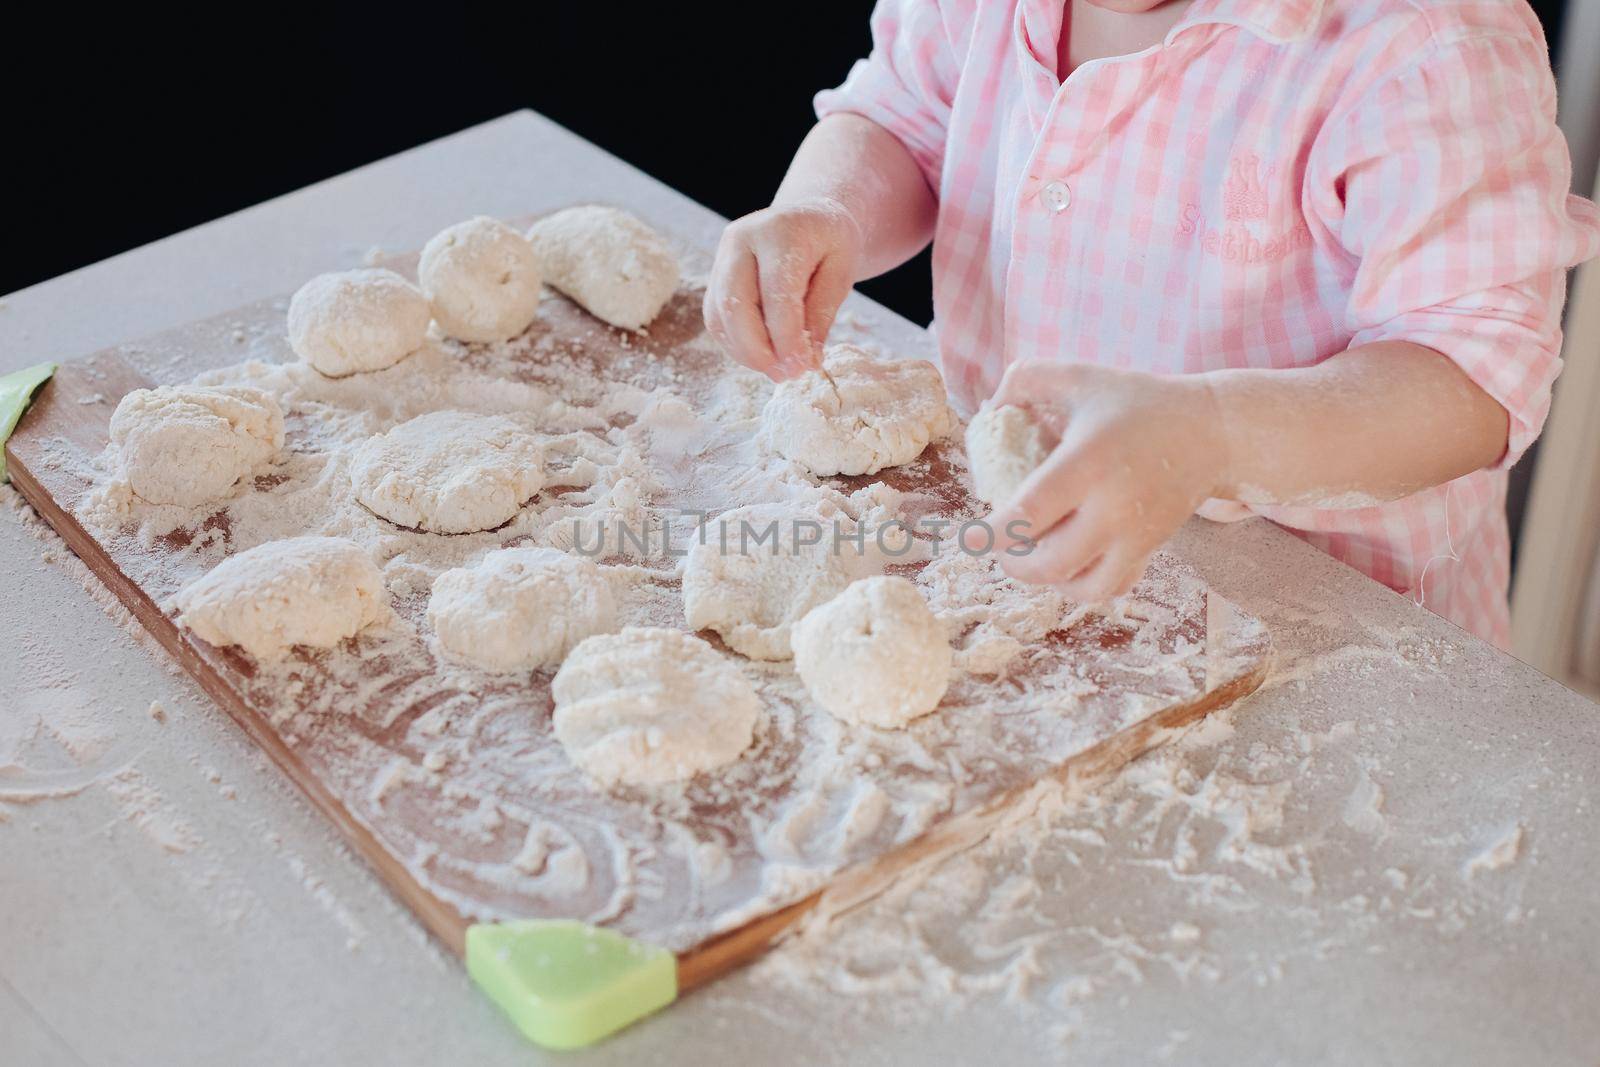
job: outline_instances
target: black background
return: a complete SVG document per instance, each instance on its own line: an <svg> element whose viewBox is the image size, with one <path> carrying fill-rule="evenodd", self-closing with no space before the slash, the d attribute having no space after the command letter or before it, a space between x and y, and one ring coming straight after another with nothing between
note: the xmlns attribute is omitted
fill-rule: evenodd
<svg viewBox="0 0 1600 1067"><path fill-rule="evenodd" d="M10 8L0 61L0 87L7 105L9 152L0 156L0 180L7 191L0 294L13 291L511 111L530 106L731 219L765 205L812 119L811 94L836 83L869 47L869 0L783 5L707 0L681 4L541 2L501 7L209 7L180 19L147 9L110 14L83 6ZM928 254L860 288L905 316L925 324L931 316ZM1554 54L1559 54L1561 0L1535 2ZM1516 531L1531 455L1513 478L1510 510Z"/></svg>
<svg viewBox="0 0 1600 1067"><path fill-rule="evenodd" d="M811 94L838 82L870 45L866 0L790 6L749 3L621 4L538 3L506 9L324 10L312 15L267 15L259 8L223 39L183 40L185 31L136 19L107 26L26 74L0 59L13 121L22 120L18 165L9 165L11 246L28 252L0 257L0 293L9 292L514 110L531 107L730 218L767 204L794 149L812 123ZM864 289L921 322L931 316L926 256Z"/></svg>
<svg viewBox="0 0 1600 1067"><path fill-rule="evenodd" d="M537 3L504 7L211 7L209 21L165 19L148 11L113 16L84 8L30 9L26 28L13 8L0 72L12 128L12 159L0 161L8 194L7 255L0 256L0 293L10 292L519 108L532 107L730 218L767 204L793 150L813 121L809 99L817 89L836 84L870 45L867 0L788 5L703 0L693 3ZM862 289L917 322L931 318L927 254ZM1555 51L1561 0L1537 3Z"/></svg>

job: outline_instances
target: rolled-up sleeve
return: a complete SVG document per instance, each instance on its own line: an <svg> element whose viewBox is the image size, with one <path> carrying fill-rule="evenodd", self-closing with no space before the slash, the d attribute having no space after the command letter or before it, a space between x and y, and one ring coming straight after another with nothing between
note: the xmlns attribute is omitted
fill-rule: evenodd
<svg viewBox="0 0 1600 1067"><path fill-rule="evenodd" d="M819 120L835 113L857 113L889 131L906 147L921 168L931 190L938 192L951 110L959 72L943 5L937 0L878 0L871 18L873 49L867 58L857 61L841 86L818 93L813 103Z"/></svg>
<svg viewBox="0 0 1600 1067"><path fill-rule="evenodd" d="M1571 157L1555 121L1555 86L1539 43L1512 35L1484 35L1437 46L1366 92L1348 112L1329 124L1311 159L1316 190L1310 214L1345 249L1354 272L1346 318L1353 345L1401 339L1437 349L1510 413L1510 433L1501 467L1513 464L1541 431L1560 366L1560 318L1567 269L1600 252L1600 219L1593 204L1568 194Z"/></svg>

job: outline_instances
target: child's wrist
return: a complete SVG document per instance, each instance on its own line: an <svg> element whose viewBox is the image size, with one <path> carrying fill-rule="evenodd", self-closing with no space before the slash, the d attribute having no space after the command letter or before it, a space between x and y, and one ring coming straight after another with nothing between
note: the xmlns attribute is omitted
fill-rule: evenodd
<svg viewBox="0 0 1600 1067"><path fill-rule="evenodd" d="M1185 393L1183 407L1191 416L1192 435L1201 483L1199 487L1206 497L1229 499L1235 495L1239 480L1235 471L1235 444L1230 431L1237 414L1232 412L1227 392L1210 372L1180 376L1174 380Z"/></svg>

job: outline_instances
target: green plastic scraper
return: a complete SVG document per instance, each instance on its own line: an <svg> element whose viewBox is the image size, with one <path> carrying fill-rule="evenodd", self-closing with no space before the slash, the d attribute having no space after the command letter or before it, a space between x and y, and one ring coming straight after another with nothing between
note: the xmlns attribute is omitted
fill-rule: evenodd
<svg viewBox="0 0 1600 1067"><path fill-rule="evenodd" d="M57 363L43 363L0 377L0 485L9 481L3 447L29 403L35 391L55 373Z"/></svg>
<svg viewBox="0 0 1600 1067"><path fill-rule="evenodd" d="M668 950L575 920L527 920L473 925L466 932L466 965L470 976L532 1042L551 1049L570 1049L586 1046L673 1002L678 993L676 956Z"/></svg>

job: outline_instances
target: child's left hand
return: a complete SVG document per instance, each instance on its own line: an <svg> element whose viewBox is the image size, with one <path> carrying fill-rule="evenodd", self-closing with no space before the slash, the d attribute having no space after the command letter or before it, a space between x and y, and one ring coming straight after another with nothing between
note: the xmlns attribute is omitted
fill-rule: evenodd
<svg viewBox="0 0 1600 1067"><path fill-rule="evenodd" d="M991 403L1021 406L1057 445L1016 494L989 517L1002 570L1021 581L1052 585L1079 602L1098 602L1127 592L1142 575L1149 557L1223 482L1227 449L1211 389L1201 376L1163 376L1083 364L1029 362L1011 366Z"/></svg>

